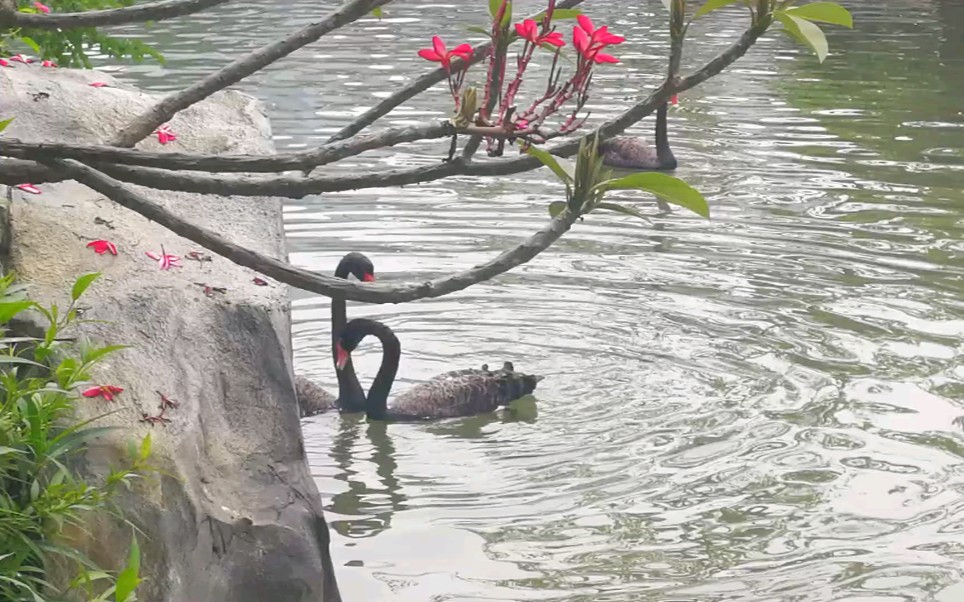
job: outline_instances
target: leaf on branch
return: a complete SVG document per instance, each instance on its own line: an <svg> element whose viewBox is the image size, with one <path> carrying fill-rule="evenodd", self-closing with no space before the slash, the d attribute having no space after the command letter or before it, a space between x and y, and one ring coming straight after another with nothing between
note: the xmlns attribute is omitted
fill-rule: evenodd
<svg viewBox="0 0 964 602"><path fill-rule="evenodd" d="M71 296L72 300L76 301L101 274L97 272L81 275L76 281L72 289Z"/></svg>
<svg viewBox="0 0 964 602"><path fill-rule="evenodd" d="M383 12L382 7L376 7L371 11L371 15L376 18L381 19L383 15Z"/></svg>
<svg viewBox="0 0 964 602"><path fill-rule="evenodd" d="M35 304L33 301L22 300L18 301L0 302L0 324L6 324L15 316L21 312L32 308Z"/></svg>
<svg viewBox="0 0 964 602"><path fill-rule="evenodd" d="M789 34L813 50L817 57L819 62L823 62L827 55L829 50L827 41L825 36L821 29L816 25L804 19L796 17L784 11L777 11L775 15L783 25L785 30Z"/></svg>
<svg viewBox="0 0 964 602"><path fill-rule="evenodd" d="M708 0L695 12L694 18L698 18L718 9L740 1L738 0Z"/></svg>
<svg viewBox="0 0 964 602"><path fill-rule="evenodd" d="M531 145L526 152L540 160L546 166L550 168L557 178L568 186L574 182L574 176L565 169L562 166L556 157L544 150Z"/></svg>
<svg viewBox="0 0 964 602"><path fill-rule="evenodd" d="M494 20L504 1L506 4L505 11L503 16L502 27L506 26L511 21L512 9L512 0L489 0L489 11L490 15Z"/></svg>
<svg viewBox="0 0 964 602"><path fill-rule="evenodd" d="M795 17L811 21L815 21L844 26L851 29L853 28L853 19L851 14L845 7L833 2L814 2L805 5L788 8L785 12Z"/></svg>
<svg viewBox="0 0 964 602"><path fill-rule="evenodd" d="M12 116L11 118L4 120L0 121L0 132L3 132L10 124L14 119Z"/></svg>
<svg viewBox="0 0 964 602"><path fill-rule="evenodd" d="M657 172L643 172L603 182L597 186L602 190L638 189L651 193L667 202L690 210L705 218L709 218L710 213L708 203L700 192L678 178Z"/></svg>
<svg viewBox="0 0 964 602"><path fill-rule="evenodd" d="M553 201L548 205L548 210L550 217L554 218L560 215L567 207L567 203L564 201Z"/></svg>
<svg viewBox="0 0 964 602"><path fill-rule="evenodd" d="M20 41L30 48L37 54L43 54L40 46L36 41L31 38L26 36L21 36Z"/></svg>
<svg viewBox="0 0 964 602"><path fill-rule="evenodd" d="M125 602L130 599L135 590L142 580L139 578L140 558L140 550L135 536L132 532L132 538L129 556L127 564L123 571L119 574L115 586L115 602Z"/></svg>
<svg viewBox="0 0 964 602"><path fill-rule="evenodd" d="M639 218L648 221L650 220L647 216L635 209L614 203L606 202L600 202L593 208L614 212Z"/></svg>
<svg viewBox="0 0 964 602"><path fill-rule="evenodd" d="M582 11L578 9L557 9L553 11L552 19L553 21L562 20L568 20L575 19L582 14ZM543 11L531 18L539 23L545 17L546 11Z"/></svg>

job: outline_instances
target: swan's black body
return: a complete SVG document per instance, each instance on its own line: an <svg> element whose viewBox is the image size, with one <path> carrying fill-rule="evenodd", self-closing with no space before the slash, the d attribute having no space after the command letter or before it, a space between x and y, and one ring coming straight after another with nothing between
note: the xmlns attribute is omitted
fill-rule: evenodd
<svg viewBox="0 0 964 602"><path fill-rule="evenodd" d="M663 103L657 110L656 123L656 146L655 150L639 138L626 136L615 137L600 144L599 151L603 158L604 165L616 168L626 169L656 171L665 171L677 169L677 162L668 143L667 117L668 109L667 103Z"/></svg>
<svg viewBox="0 0 964 602"><path fill-rule="evenodd" d="M374 335L381 341L383 350L382 363L368 394L366 410L368 418L376 420L410 421L468 416L490 412L532 392L543 377L517 373L508 361L501 370L491 371L485 366L481 369L465 369L445 373L415 387L396 397L391 408L387 407L388 398L398 367L401 351L400 341L388 326L373 320L359 318L349 321L341 333L338 343L343 349L338 364L345 365L351 353L365 336Z"/></svg>
<svg viewBox="0 0 964 602"><path fill-rule="evenodd" d="M339 393L337 398L300 374L295 376L295 390L302 416L310 416L337 408L343 412L361 412L365 410L366 397L349 359L344 369L336 371L339 388ZM374 267L369 258L361 253L353 252L345 255L339 263L335 272L336 277L348 279L349 273L361 281L374 282ZM345 299L333 299L331 307L331 322L332 338L331 347L333 362L337 360L336 345L341 330L347 322Z"/></svg>

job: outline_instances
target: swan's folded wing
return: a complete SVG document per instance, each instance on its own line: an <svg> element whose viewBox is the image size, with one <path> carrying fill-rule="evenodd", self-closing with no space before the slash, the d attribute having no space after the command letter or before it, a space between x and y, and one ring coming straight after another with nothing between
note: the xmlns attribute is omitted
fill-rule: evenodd
<svg viewBox="0 0 964 602"><path fill-rule="evenodd" d="M312 381L301 375L296 374L294 380L296 396L300 411L302 417L310 416L337 408L337 398L327 391Z"/></svg>
<svg viewBox="0 0 964 602"><path fill-rule="evenodd" d="M396 398L392 406L393 411L404 415L444 418L466 416L492 412L497 408L532 392L541 378L508 370L488 371L470 369L445 373L412 388Z"/></svg>

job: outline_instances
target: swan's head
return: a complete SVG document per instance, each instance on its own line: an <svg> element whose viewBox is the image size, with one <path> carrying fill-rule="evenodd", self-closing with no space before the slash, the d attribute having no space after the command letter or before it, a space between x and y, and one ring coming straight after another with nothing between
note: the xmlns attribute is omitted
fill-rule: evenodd
<svg viewBox="0 0 964 602"><path fill-rule="evenodd" d="M398 347L398 342L390 328L380 322L365 318L355 318L347 323L341 331L336 342L336 370L342 370L350 359L350 355L367 335L376 335L385 346L386 341L394 341L394 347Z"/></svg>
<svg viewBox="0 0 964 602"><path fill-rule="evenodd" d="M353 320L343 329L336 343L336 370L343 370L349 360L351 352L355 350L362 340L367 334L359 328L355 320Z"/></svg>
<svg viewBox="0 0 964 602"><path fill-rule="evenodd" d="M359 280L365 282L375 282L375 270L372 262L366 255L356 252L350 252L343 257L336 270L336 276L346 278L348 274L354 275Z"/></svg>

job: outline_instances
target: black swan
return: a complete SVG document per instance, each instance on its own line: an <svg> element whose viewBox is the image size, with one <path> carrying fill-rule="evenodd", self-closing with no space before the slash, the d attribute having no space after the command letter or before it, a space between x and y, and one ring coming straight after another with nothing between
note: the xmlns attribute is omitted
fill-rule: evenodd
<svg viewBox="0 0 964 602"><path fill-rule="evenodd" d="M604 165L616 168L637 170L664 171L677 169L677 162L668 143L667 118L668 104L664 102L657 110L655 139L657 144L655 150L640 138L629 136L614 137L599 144L599 152L602 156ZM675 105L675 95L673 101Z"/></svg>
<svg viewBox="0 0 964 602"><path fill-rule="evenodd" d="M339 389L339 393L337 398L307 378L301 375L295 375L295 389L302 417L313 415L337 408L344 412L361 412L365 410L366 397L349 359L344 369L336 370ZM375 278L373 265L369 258L362 253L352 252L345 255L339 263L335 272L336 277L348 279L349 273L364 282L373 282ZM336 345L339 333L347 321L345 299L333 299L331 306L331 321L332 339L331 346L333 362L337 361Z"/></svg>
<svg viewBox="0 0 964 602"><path fill-rule="evenodd" d="M387 408L387 401L398 367L401 351L400 341L389 327L375 320L356 318L347 323L339 336L336 369L341 370L347 365L351 353L366 336L374 335L381 341L383 352L382 362L368 394L366 412L368 418L375 420L409 421L470 416L490 412L532 392L543 377L515 372L511 363L506 362L502 369L490 372L485 365L482 369L465 369L445 373L415 387L396 397L391 408Z"/></svg>

